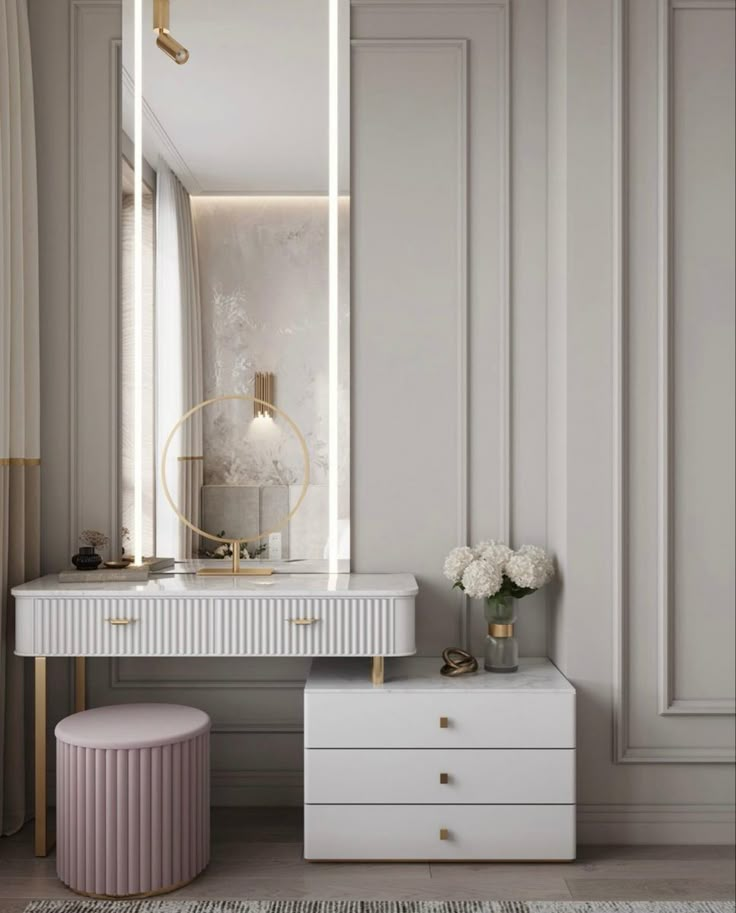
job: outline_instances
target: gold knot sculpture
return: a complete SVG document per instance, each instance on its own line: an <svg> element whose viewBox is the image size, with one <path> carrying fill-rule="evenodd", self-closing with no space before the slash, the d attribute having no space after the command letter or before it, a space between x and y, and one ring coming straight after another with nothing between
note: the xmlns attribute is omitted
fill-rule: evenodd
<svg viewBox="0 0 736 913"><path fill-rule="evenodd" d="M455 647L452 647L444 649L442 655L444 663L440 671L443 676L455 676L468 673L475 673L478 669L478 663L474 656L466 651Z"/></svg>

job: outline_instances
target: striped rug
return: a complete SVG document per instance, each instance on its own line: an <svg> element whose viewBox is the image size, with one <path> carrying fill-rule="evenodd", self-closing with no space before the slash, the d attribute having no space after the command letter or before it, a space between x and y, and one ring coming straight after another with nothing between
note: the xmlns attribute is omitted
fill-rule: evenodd
<svg viewBox="0 0 736 913"><path fill-rule="evenodd" d="M77 899L33 901L26 909L24 913L736 913L736 906L733 901L440 901L317 901L313 900L267 901L227 900L177 900L172 897L167 899L148 899L128 901L102 901Z"/></svg>

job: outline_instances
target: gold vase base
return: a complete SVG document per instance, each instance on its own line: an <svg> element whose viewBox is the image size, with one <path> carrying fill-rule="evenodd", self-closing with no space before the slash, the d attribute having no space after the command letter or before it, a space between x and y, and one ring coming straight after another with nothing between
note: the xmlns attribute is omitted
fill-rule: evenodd
<svg viewBox="0 0 736 913"><path fill-rule="evenodd" d="M499 639L509 638L513 636L514 627L513 624L490 623L488 629L489 636Z"/></svg>

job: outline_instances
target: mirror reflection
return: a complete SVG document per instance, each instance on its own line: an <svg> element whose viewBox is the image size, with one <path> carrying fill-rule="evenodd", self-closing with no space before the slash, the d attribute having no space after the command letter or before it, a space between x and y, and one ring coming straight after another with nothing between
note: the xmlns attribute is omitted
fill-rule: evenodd
<svg viewBox="0 0 736 913"><path fill-rule="evenodd" d="M144 0L142 72L143 289L142 293L143 473L137 480L133 461L134 307L133 254L136 227L133 200L135 155L133 1L124 2L122 97L121 280L123 454L121 491L123 524L131 528L135 484L141 484L144 503L143 553L213 563L226 556L227 546L192 531L176 513L203 532L219 538L252 538L242 553L243 559L294 564L294 570L349 570L349 208L347 118L349 47L346 26L349 0L169 0ZM183 415L202 402L240 394L257 401L218 401L192 415L173 435L164 471L177 511L167 502L161 480L161 460L167 438ZM330 70L330 29L341 29L340 57ZM278 533L270 532L280 518L288 518Z"/></svg>

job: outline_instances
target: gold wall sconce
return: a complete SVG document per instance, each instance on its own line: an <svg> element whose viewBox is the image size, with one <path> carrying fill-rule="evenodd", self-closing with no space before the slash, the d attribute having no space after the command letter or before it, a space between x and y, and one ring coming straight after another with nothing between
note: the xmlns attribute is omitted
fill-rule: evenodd
<svg viewBox="0 0 736 913"><path fill-rule="evenodd" d="M274 373L256 372L254 384L254 418L267 417L273 418L274 414Z"/></svg>
<svg viewBox="0 0 736 913"><path fill-rule="evenodd" d="M170 30L170 0L153 0L153 25L157 46L171 59L181 66L189 60L189 51L172 36Z"/></svg>

